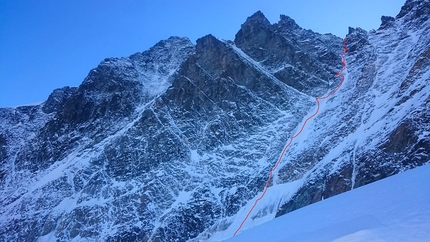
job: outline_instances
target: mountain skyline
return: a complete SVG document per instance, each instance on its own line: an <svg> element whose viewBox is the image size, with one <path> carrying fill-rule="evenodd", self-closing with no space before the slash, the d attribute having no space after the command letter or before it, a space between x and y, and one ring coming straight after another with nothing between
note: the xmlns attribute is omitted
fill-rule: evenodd
<svg viewBox="0 0 430 242"><path fill-rule="evenodd" d="M245 19L233 40L224 40L210 34L197 39L195 44L187 37L171 37L159 41L149 49L125 57L104 59L97 67L93 68L78 87L66 87L55 89L43 104L0 109L0 240L11 241L57 240L62 241L98 240L109 241L217 241L230 238L239 227L243 231L301 208L430 162L430 63L429 58L430 2L426 0L407 0L395 17L384 17L378 30L367 31L361 28L349 28L345 39L329 34L320 34L303 28L292 18L282 14L278 22L271 23L260 10ZM265 197L254 207L255 202L263 193ZM252 207L252 214L244 220Z"/></svg>
<svg viewBox="0 0 430 242"><path fill-rule="evenodd" d="M89 3L85 1L63 2L59 4L55 1L47 1L35 3L30 1L0 1L0 54L0 83L0 107L18 106L45 101L53 90L65 86L78 86L92 68L96 67L104 58L125 56L147 49L160 40L173 36L188 37L193 41L209 33L219 38L232 40L243 20L260 9L272 23L278 22L280 13L294 18L300 26L321 33L332 33L342 38L346 35L349 26L359 26L367 30L379 27L381 15L395 16L404 0L393 0L348 2L342 1L269 1L255 0L253 1L219 1L215 3L196 1L133 1L126 5L109 2L96 1Z"/></svg>

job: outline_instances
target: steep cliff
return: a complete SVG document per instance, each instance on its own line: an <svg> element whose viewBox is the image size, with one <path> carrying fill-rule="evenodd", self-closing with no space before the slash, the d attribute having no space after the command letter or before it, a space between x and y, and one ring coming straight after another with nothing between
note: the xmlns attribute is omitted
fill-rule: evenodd
<svg viewBox="0 0 430 242"><path fill-rule="evenodd" d="M0 239L9 241L59 240L146 241L185 241L218 240L231 237L256 199L261 195L268 175L287 141L316 108L315 98L332 92L341 80L334 75L341 69L342 39L329 34L323 35L303 29L287 16L281 16L279 23L271 24L260 11L246 20L233 41L223 41L209 34L199 39L195 45L185 38L173 37L158 43L150 49L124 58L107 58L91 71L79 87L58 89L41 105L0 109ZM383 17L379 30L367 32L359 28L351 29L346 38L349 51L346 56L347 66L345 82L335 96L321 103L321 110L287 151L264 199L260 202L242 229L248 228L293 210L397 173L429 162L430 139L429 80L430 37L429 2L408 0L396 18Z"/></svg>

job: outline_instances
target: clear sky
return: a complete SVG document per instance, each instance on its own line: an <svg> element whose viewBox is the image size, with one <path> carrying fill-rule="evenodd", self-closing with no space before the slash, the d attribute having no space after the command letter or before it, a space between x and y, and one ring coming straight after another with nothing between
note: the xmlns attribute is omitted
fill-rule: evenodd
<svg viewBox="0 0 430 242"><path fill-rule="evenodd" d="M241 24L256 11L261 10L272 23L277 22L280 14L291 16L301 27L321 33L332 33L341 37L345 37L349 26L362 28L367 30L378 29L381 15L396 16L405 0L126 0L122 1L118 0L42 0L38 1L28 0L14 1L0 0L0 107L7 107L45 101L54 88L66 86L78 86L92 68L96 67L105 57L123 57L146 50L159 41L173 35L189 37L193 41L207 34L211 34L223 39L233 39Z"/></svg>

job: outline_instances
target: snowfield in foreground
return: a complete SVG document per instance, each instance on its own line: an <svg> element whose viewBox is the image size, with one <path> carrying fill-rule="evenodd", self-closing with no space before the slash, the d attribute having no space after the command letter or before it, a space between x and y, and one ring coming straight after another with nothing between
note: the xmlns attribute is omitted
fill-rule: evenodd
<svg viewBox="0 0 430 242"><path fill-rule="evenodd" d="M337 241L429 241L430 237L430 165L425 165L353 190L295 211L249 230L245 231L230 239L229 242L240 241Z"/></svg>

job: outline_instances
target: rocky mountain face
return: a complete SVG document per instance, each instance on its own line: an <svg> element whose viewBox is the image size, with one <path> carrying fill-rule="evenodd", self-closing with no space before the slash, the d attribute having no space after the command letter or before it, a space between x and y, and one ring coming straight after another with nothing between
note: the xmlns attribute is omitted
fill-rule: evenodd
<svg viewBox="0 0 430 242"><path fill-rule="evenodd" d="M303 29L287 16L281 16L279 23L271 24L260 11L246 20L233 41L224 41L210 35L198 39L195 45L186 38L172 37L158 43L150 49L124 58L107 58L91 71L79 87L55 89L46 102L39 105L0 109L0 240L9 241L191 241L222 240L232 236L263 189L269 173L286 143L297 131L305 118L316 111L315 98L332 92L342 80L334 75L342 68L343 39L329 34L323 35ZM270 184L270 188L241 229L246 229L293 210L380 179L429 162L430 142L430 4L428 0L408 0L396 17L382 17L381 28L368 32L358 28L351 28L346 38L348 50L345 81L336 95L322 102L319 114L307 124L303 132L288 149Z"/></svg>
<svg viewBox="0 0 430 242"><path fill-rule="evenodd" d="M320 200L429 162L430 144L430 90L428 86L430 82L430 37L427 33L430 29L430 1L407 1L396 18L383 17L380 29L368 33L361 29L350 29L347 36L349 51L347 59L348 65L348 80L338 97L332 99L341 99L333 106L328 104L325 112L315 118L315 122L323 122L325 130L311 134L316 139L310 142L302 151L291 149L291 155L306 157L310 150L313 154L309 159L313 167L303 185L288 202L284 203L277 212L277 216ZM331 117L329 122L322 121L332 113L336 113L335 109L341 109L343 113L335 118ZM288 169L288 164L279 175L287 177L291 169L296 169L293 165ZM316 124L314 129L322 126ZM338 155L333 156L334 149ZM338 135L331 135L334 131Z"/></svg>

